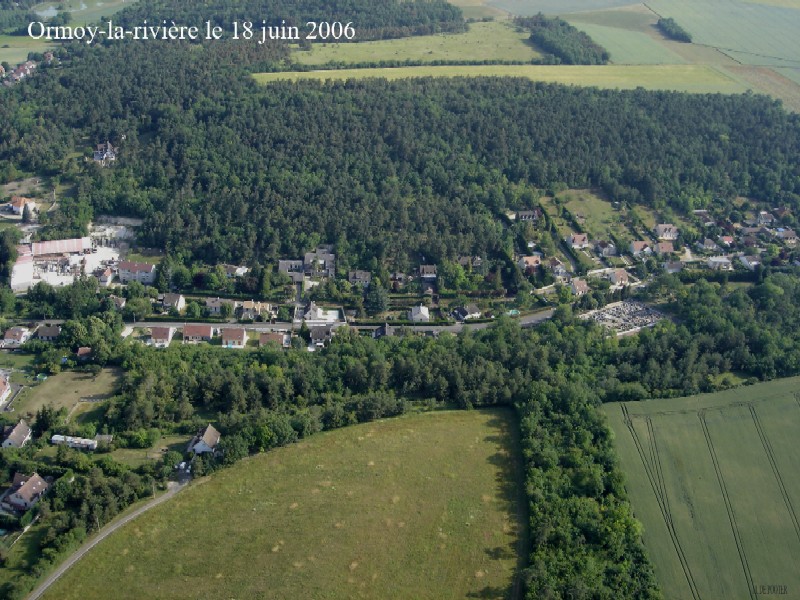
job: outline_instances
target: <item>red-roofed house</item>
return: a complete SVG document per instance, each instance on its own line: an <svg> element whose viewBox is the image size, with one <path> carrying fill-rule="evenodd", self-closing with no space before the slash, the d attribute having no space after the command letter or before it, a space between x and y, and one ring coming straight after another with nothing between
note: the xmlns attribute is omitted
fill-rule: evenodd
<svg viewBox="0 0 800 600"><path fill-rule="evenodd" d="M183 330L183 342L185 343L210 342L214 335L214 329L212 325L202 324L185 324Z"/></svg>
<svg viewBox="0 0 800 600"><path fill-rule="evenodd" d="M246 330L243 328L224 328L221 330L222 340L222 346L228 348L243 348L247 345L248 337Z"/></svg>
<svg viewBox="0 0 800 600"><path fill-rule="evenodd" d="M122 283L126 284L131 281L138 281L144 284L151 284L155 281L156 271L156 265L147 263L132 262L126 261L119 262L119 278Z"/></svg>
<svg viewBox="0 0 800 600"><path fill-rule="evenodd" d="M31 210L35 209L36 207L35 201L29 198L18 196L14 196L9 204L11 211L15 214L22 215L24 211L25 206L29 205Z"/></svg>
<svg viewBox="0 0 800 600"><path fill-rule="evenodd" d="M171 342L176 330L174 327L152 327L151 330L150 344L158 348L167 348Z"/></svg>

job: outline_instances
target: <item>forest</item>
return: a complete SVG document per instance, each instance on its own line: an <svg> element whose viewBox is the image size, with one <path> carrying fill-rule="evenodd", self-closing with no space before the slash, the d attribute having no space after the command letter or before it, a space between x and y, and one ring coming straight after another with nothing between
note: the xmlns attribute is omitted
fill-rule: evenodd
<svg viewBox="0 0 800 600"><path fill-rule="evenodd" d="M518 17L514 19L515 24L531 31L530 41L537 47L548 53L551 58L549 62L553 64L588 65L606 64L609 59L609 52L592 40L588 34L579 30L564 20L557 17L548 17L540 13L531 17Z"/></svg>
<svg viewBox="0 0 800 600"><path fill-rule="evenodd" d="M99 48L71 47L58 68L43 68L28 83L3 90L0 118L7 128L0 144L0 179L7 181L26 173L51 174L75 191L61 200L65 209L43 219L46 237L73 236L83 233L92 215L110 213L145 217L140 243L165 249L180 261L263 263L298 254L320 242L334 243L354 267L375 259L400 271L414 266L422 255L434 262L466 254L505 255L500 219L505 210L531 208L540 190L600 187L611 200L663 208L689 195L729 198L743 195L800 210L800 127L797 115L786 114L778 103L761 96L692 95L664 92L581 89L504 78L280 83L260 87L229 63L278 64L286 58L286 46L221 43L194 49L175 43L140 42ZM119 160L105 170L71 153L89 154L88 143L107 139L119 145Z"/></svg>
<svg viewBox="0 0 800 600"><path fill-rule="evenodd" d="M381 2L366 0L337 0L322 2L315 0L290 1L286 0L216 0L200 3L191 3L180 0L142 0L117 14L114 20L127 28L138 26L146 19L151 23L166 19L185 24L203 24L208 20L227 31L231 31L233 22L249 21L261 25L263 20L268 25L294 25L307 32L305 26L306 21L353 23L356 34L352 41L360 41L464 31L466 26L460 9L443 0L393 0ZM350 41L342 37L341 42Z"/></svg>
<svg viewBox="0 0 800 600"><path fill-rule="evenodd" d="M657 26L666 37L678 41L689 43L692 41L692 36L672 18L660 18L657 22Z"/></svg>

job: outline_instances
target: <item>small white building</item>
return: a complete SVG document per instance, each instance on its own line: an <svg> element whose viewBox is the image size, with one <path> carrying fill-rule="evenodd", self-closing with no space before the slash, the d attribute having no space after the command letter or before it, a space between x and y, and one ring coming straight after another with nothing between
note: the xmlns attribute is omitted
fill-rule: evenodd
<svg viewBox="0 0 800 600"><path fill-rule="evenodd" d="M72 436L58 435L53 435L51 438L51 444L56 445L67 445L68 447L83 450L96 450L97 446L97 440L82 438Z"/></svg>
<svg viewBox="0 0 800 600"><path fill-rule="evenodd" d="M176 327L151 327L151 334L149 344L157 348L165 348L169 346L173 338L176 331Z"/></svg>
<svg viewBox="0 0 800 600"><path fill-rule="evenodd" d="M416 322L430 322L430 315L428 307L421 305L412 307L409 313L409 320Z"/></svg>
<svg viewBox="0 0 800 600"><path fill-rule="evenodd" d="M195 455L214 452L219 442L221 435L210 423L206 428L198 432L198 433L190 442L187 448L187 452L193 452Z"/></svg>
<svg viewBox="0 0 800 600"><path fill-rule="evenodd" d="M707 264L708 268L713 270L728 271L732 270L733 266L730 259L725 256L714 256L716 257L711 257L707 260Z"/></svg>
<svg viewBox="0 0 800 600"><path fill-rule="evenodd" d="M4 432L4 439L2 445L3 448L8 448L12 447L17 448L22 448L31 438L32 432L25 420L21 420L14 426L8 426Z"/></svg>

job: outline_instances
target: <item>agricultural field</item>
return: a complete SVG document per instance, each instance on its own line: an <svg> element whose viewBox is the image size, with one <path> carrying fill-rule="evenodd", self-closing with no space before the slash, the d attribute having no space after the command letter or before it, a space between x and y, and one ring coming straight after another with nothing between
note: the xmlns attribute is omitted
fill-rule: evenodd
<svg viewBox="0 0 800 600"><path fill-rule="evenodd" d="M463 14L466 19L474 19L495 18L497 19L508 18L508 13L501 9L489 5L488 0L450 0L450 3L461 8Z"/></svg>
<svg viewBox="0 0 800 600"><path fill-rule="evenodd" d="M591 38L609 51L610 61L614 64L683 64L687 62L684 58L672 51L664 44L645 32L633 31L616 27L574 21L570 20L571 24L588 34Z"/></svg>
<svg viewBox="0 0 800 600"><path fill-rule="evenodd" d="M795 443L800 430L800 378L792 378L688 398L611 404L603 407L616 436L616 444L635 515L644 525L643 539L651 557L665 598L723 599L736 598L757 598L768 585L786 589L780 596L796 598L800 587L800 573L795 562L800 554L800 524L797 513L800 508L800 450Z"/></svg>
<svg viewBox="0 0 800 600"><path fill-rule="evenodd" d="M13 404L14 412L20 416L34 416L38 410L44 406L50 405L57 409L64 408L71 412L78 410L79 405L83 408L90 407L92 403L110 397L113 393L118 383L120 376L119 370L108 368L103 370L94 378L91 374L72 371L63 372L49 377L41 383L36 384L24 390ZM91 398L93 402L80 402Z"/></svg>
<svg viewBox="0 0 800 600"><path fill-rule="evenodd" d="M50 588L44 599L108 598L108 581L113 581L116 598L345 598L505 598L511 595L521 550L526 547L517 435L510 411L472 411L417 414L319 434L305 441L248 459L196 483L103 541Z"/></svg>
<svg viewBox="0 0 800 600"><path fill-rule="evenodd" d="M12 65L18 64L27 60L29 52L43 52L53 47L43 40L35 40L25 36L0 35L0 62L7 62Z"/></svg>
<svg viewBox="0 0 800 600"><path fill-rule="evenodd" d="M67 0L62 2L46 2L34 6L33 10L42 17L49 18L64 10L70 11L72 17L71 26L85 25L98 22L105 18L110 17L116 12L136 2L138 0Z"/></svg>
<svg viewBox="0 0 800 600"><path fill-rule="evenodd" d="M744 93L747 88L743 83L721 70L710 66L688 65L655 65L649 66L625 65L581 66L500 65L475 65L471 66L434 66L299 72L260 73L253 75L259 83L267 83L279 80L298 80L302 79L335 80L358 79L370 77L383 77L391 80L413 77L503 76L522 77L533 80L571 85L593 86L611 89L634 89L641 86L646 89L717 93Z"/></svg>
<svg viewBox="0 0 800 600"><path fill-rule="evenodd" d="M563 16L572 12L598 10L626 6L632 4L632 0L488 0L487 4L507 12L513 15L530 16L541 12L547 15L554 15Z"/></svg>
<svg viewBox="0 0 800 600"><path fill-rule="evenodd" d="M367 62L412 60L425 62L440 61L481 61L488 60L528 62L541 55L528 42L529 33L519 30L509 23L493 21L470 24L468 33L442 34L356 43L315 44L310 51L295 51L292 56L295 62L305 65L324 65L330 62L350 64Z"/></svg>

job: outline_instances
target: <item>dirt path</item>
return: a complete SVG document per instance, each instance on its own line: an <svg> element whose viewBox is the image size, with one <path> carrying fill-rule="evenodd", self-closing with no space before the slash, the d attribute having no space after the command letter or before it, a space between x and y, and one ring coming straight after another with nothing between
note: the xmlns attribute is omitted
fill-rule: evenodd
<svg viewBox="0 0 800 600"><path fill-rule="evenodd" d="M77 550L52 573L28 596L28 600L37 600L47 591L50 586L90 550L107 537L148 510L168 500L185 487L185 484L170 482L166 493L148 502L123 518L106 526L89 542L84 544Z"/></svg>

